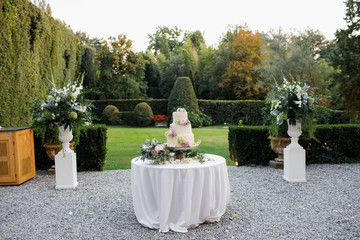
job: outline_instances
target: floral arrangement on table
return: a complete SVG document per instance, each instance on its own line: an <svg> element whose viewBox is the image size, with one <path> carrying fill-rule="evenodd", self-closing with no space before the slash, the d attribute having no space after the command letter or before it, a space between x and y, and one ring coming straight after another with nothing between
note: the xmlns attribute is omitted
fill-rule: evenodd
<svg viewBox="0 0 360 240"><path fill-rule="evenodd" d="M146 139L146 143L141 146L141 149L139 153L140 155L140 159L143 160L147 159L153 161L156 163L164 162L170 160L170 151L165 143L157 141L155 138L151 140L150 139Z"/></svg>
<svg viewBox="0 0 360 240"><path fill-rule="evenodd" d="M90 111L88 111L92 105L86 100L81 92L82 90L83 75L82 75L73 82L75 83L68 83L64 88L57 88L53 79L49 80L50 86L50 91L44 100L37 100L32 103L30 110L33 120L32 125L39 137L41 135L43 142L47 131L54 136L48 136L51 140L45 139L54 143L58 143L57 136L58 127L62 126L66 129L68 127L72 129L91 121Z"/></svg>
<svg viewBox="0 0 360 240"><path fill-rule="evenodd" d="M314 100L310 92L310 87L302 80L290 82L283 76L283 83L279 86L276 82L274 95L272 98L271 103L270 114L276 117L276 125L283 125L284 120L288 120L290 125L296 125L296 122L300 122L308 131L311 137L315 128L308 126L313 124L312 118L313 114Z"/></svg>
<svg viewBox="0 0 360 240"><path fill-rule="evenodd" d="M151 139L146 139L146 142L142 145L141 145L139 153L140 157L139 158L144 161L146 160L146 159L151 161L155 164L165 164L166 162L171 163L189 163L190 158L191 159L196 160L202 163L206 161L204 154L189 150L185 152L185 158L181 160L177 160L175 159L176 153L176 149L175 151L171 150L168 148L166 143L160 142L154 138L155 139L149 140Z"/></svg>
<svg viewBox="0 0 360 240"><path fill-rule="evenodd" d="M155 122L167 122L169 121L169 117L165 115L156 115L152 116L151 120Z"/></svg>

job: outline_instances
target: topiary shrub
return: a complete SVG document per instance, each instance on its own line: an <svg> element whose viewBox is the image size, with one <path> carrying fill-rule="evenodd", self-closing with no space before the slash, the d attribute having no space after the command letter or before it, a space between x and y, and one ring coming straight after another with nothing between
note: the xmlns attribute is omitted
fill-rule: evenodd
<svg viewBox="0 0 360 240"><path fill-rule="evenodd" d="M169 115L173 112L178 108L185 108L188 112L192 112L196 114L199 114L199 108L196 96L191 81L188 77L179 77L176 81L169 97L168 104L168 113Z"/></svg>
<svg viewBox="0 0 360 240"><path fill-rule="evenodd" d="M134 117L134 123L138 126L149 126L151 123L151 117L153 116L153 112L151 108L147 103L143 102L144 103L140 103L135 107L133 115Z"/></svg>
<svg viewBox="0 0 360 240"><path fill-rule="evenodd" d="M110 119L112 114L115 112L119 112L119 111L116 106L111 105L109 105L103 110L102 115L102 121L106 123L111 123Z"/></svg>

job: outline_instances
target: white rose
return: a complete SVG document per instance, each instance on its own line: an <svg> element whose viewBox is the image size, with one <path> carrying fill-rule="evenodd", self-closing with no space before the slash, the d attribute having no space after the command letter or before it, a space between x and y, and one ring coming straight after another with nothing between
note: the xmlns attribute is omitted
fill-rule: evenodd
<svg viewBox="0 0 360 240"><path fill-rule="evenodd" d="M164 149L162 145L158 145L155 147L155 151L158 152L163 150Z"/></svg>

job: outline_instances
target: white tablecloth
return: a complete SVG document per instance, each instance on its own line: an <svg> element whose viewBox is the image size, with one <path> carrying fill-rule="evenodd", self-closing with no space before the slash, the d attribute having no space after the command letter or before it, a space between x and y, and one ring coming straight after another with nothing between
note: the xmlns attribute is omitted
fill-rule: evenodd
<svg viewBox="0 0 360 240"><path fill-rule="evenodd" d="M187 229L195 227L204 222L210 222L219 221L221 217L225 212L227 204L230 198L230 188L226 163L224 157L208 154L206 155L214 161L208 161L204 163L176 164L154 165L136 158L131 161L133 203L136 217L139 223L147 227L154 229L159 229L160 232L168 232L170 229L177 232L187 232Z"/></svg>

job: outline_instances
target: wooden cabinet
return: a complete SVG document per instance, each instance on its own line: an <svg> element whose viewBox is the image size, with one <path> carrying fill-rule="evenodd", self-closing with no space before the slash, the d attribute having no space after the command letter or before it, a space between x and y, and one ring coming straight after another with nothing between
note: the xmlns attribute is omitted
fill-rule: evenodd
<svg viewBox="0 0 360 240"><path fill-rule="evenodd" d="M36 176L35 164L34 143L33 130L29 128L0 128L0 185L18 185Z"/></svg>

